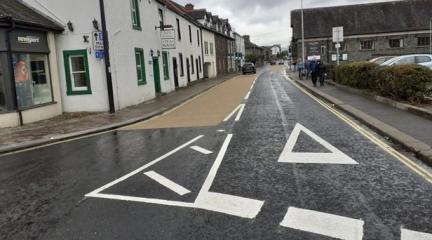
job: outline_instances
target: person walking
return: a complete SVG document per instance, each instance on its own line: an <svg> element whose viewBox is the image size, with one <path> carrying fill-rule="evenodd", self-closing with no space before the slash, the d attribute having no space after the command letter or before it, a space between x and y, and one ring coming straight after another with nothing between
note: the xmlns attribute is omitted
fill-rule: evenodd
<svg viewBox="0 0 432 240"><path fill-rule="evenodd" d="M312 81L312 82L315 88L317 86L318 70L318 65L314 58L313 60L309 62L308 70L309 70L311 75Z"/></svg>
<svg viewBox="0 0 432 240"><path fill-rule="evenodd" d="M318 74L319 78L320 86L324 86L325 82L326 71L326 67L323 63L322 61L318 61Z"/></svg>
<svg viewBox="0 0 432 240"><path fill-rule="evenodd" d="M299 78L301 80L303 80L303 75L304 65L302 61L302 60L299 59L297 64L298 68Z"/></svg>

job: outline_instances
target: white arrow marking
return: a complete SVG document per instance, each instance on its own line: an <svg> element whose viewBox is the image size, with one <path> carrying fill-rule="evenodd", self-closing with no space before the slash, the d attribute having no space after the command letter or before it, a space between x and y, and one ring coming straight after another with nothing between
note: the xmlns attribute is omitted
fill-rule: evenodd
<svg viewBox="0 0 432 240"><path fill-rule="evenodd" d="M187 189L178 184L163 176L153 171L143 173L147 176L160 184L174 192L178 193L177 194L182 196L191 192Z"/></svg>
<svg viewBox="0 0 432 240"><path fill-rule="evenodd" d="M286 227L295 229L314 233L339 239L348 240L361 240L363 237L363 229L364 221L350 218L321 212L291 207L289 207L288 211L280 225Z"/></svg>
<svg viewBox="0 0 432 240"><path fill-rule="evenodd" d="M410 230L402 228L401 229L401 240L432 240L432 234L420 232Z"/></svg>
<svg viewBox="0 0 432 240"><path fill-rule="evenodd" d="M208 155L213 153L213 152L198 146L191 146L190 148L203 154Z"/></svg>
<svg viewBox="0 0 432 240"><path fill-rule="evenodd" d="M298 163L331 164L357 164L359 163L348 156L314 133L300 124L297 123L286 144L277 162L294 163ZM311 137L323 146L331 152L329 153L316 153L292 152L296 144L301 131L302 131Z"/></svg>

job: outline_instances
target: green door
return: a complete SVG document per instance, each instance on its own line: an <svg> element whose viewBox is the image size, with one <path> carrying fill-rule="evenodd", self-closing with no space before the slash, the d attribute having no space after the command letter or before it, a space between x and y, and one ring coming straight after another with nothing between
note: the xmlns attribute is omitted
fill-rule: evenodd
<svg viewBox="0 0 432 240"><path fill-rule="evenodd" d="M157 93L160 93L161 91L160 74L159 63L159 59L157 58L153 58L153 72L155 85L155 89Z"/></svg>

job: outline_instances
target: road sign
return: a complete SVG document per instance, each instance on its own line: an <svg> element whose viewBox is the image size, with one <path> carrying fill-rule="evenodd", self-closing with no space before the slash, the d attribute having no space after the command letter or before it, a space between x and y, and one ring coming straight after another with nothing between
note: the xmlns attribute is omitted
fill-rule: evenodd
<svg viewBox="0 0 432 240"><path fill-rule="evenodd" d="M93 45L93 50L96 51L100 51L104 50L103 37L103 35L101 31L96 31L92 33Z"/></svg>
<svg viewBox="0 0 432 240"><path fill-rule="evenodd" d="M104 51L96 51L95 54L96 59L100 60L103 59L104 59L105 55Z"/></svg>
<svg viewBox="0 0 432 240"><path fill-rule="evenodd" d="M332 36L333 38L333 42L343 42L344 40L344 31L343 27L333 27L333 32Z"/></svg>

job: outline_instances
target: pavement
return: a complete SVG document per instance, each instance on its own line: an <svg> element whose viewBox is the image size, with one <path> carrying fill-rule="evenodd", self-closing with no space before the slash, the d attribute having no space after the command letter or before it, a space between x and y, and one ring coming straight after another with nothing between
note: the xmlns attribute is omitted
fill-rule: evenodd
<svg viewBox="0 0 432 240"><path fill-rule="evenodd" d="M214 87L237 75L231 74L213 79L200 80L185 88L178 89L174 92L160 96L153 100L118 111L114 114L104 113L83 114L76 117L67 117L71 115L62 116L22 126L23 127L5 128L0 129L0 153L4 153L37 146L72 138L101 132L129 125L147 119L157 116Z"/></svg>
<svg viewBox="0 0 432 240"><path fill-rule="evenodd" d="M0 156L0 239L226 239L290 239L315 240L319 239L414 240L432 239L432 174L430 169L418 164L418 160L407 158L387 141L311 95L284 76L280 68L266 68L250 85L249 91L245 94L246 85L231 93L235 95L238 102L228 101L232 109L225 118L217 117L219 123L205 126L146 128L124 129L57 143L26 151ZM214 107L205 94L177 108L179 112L200 104ZM187 113L199 119L205 118L206 113L199 109ZM163 115L175 124L176 110ZM219 98L222 105L225 94L222 90ZM217 93L219 88L212 88L209 94ZM209 117L212 122L217 118Z"/></svg>
<svg viewBox="0 0 432 240"><path fill-rule="evenodd" d="M380 132L383 135L402 145L408 150L417 154L428 164L432 165L432 120L426 117L422 117L407 111L379 102L361 94L357 94L352 91L347 91L341 88L328 84L322 87L314 87L311 80L303 80L299 81L298 77L295 72L289 72L290 77L305 87L310 91L352 115L364 123Z"/></svg>

